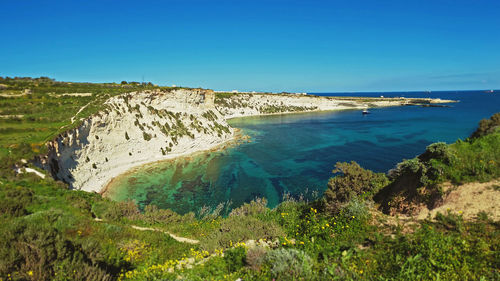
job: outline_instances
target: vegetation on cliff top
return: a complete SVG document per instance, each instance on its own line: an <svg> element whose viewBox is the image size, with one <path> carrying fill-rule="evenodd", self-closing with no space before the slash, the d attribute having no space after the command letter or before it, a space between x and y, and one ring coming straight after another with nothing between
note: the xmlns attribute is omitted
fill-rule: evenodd
<svg viewBox="0 0 500 281"><path fill-rule="evenodd" d="M153 85L149 83L141 83L135 82L123 84L109 83L80 83L60 82L46 77L36 78L7 78L0 77L0 135L0 162L10 165L22 158L28 159L45 151L45 142L54 138L61 133L81 125L81 120L103 109L104 102L112 96L128 92L157 89L171 89Z"/></svg>

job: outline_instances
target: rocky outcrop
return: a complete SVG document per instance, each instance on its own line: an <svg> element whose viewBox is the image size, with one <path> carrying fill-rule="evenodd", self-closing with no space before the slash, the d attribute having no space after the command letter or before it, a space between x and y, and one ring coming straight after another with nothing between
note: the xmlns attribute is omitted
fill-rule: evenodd
<svg viewBox="0 0 500 281"><path fill-rule="evenodd" d="M156 91L136 92L114 97L107 101L103 110L85 120L81 126L65 133L48 143L48 153L45 157L38 159L38 165L49 171L53 177L69 184L71 188L80 189L87 191L100 191L105 184L115 176L124 172L136 165L177 156L197 151L209 149L232 138L234 131L214 107L212 90L194 90Z"/></svg>

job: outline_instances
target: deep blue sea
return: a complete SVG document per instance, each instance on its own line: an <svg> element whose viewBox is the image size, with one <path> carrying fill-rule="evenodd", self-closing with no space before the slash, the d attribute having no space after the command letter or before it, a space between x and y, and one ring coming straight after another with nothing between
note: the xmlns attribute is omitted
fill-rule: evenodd
<svg viewBox="0 0 500 281"><path fill-rule="evenodd" d="M142 207L148 204L153 204L182 213L199 210L203 205L213 207L222 202L231 201L234 208L257 197L267 197L270 207L277 205L286 193L296 196L304 195L309 198L316 192L319 196L323 192L336 162L354 160L364 167L379 172L386 172L402 160L412 158L424 151L426 146L434 142L451 142L468 137L475 129L480 120L500 111L500 91L489 93L482 91L444 92L338 93L315 95L344 96L426 97L459 100L448 107L431 107L407 106L371 109L371 115L362 115L360 110L264 116L233 119L229 123L250 135L252 141L219 152L203 153L194 156L142 166L116 180L111 187L109 195L114 200L134 200Z"/></svg>

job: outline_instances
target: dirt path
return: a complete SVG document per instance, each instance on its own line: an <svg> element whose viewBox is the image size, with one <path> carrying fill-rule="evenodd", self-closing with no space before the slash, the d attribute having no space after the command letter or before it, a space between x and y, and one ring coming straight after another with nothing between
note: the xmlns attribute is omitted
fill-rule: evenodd
<svg viewBox="0 0 500 281"><path fill-rule="evenodd" d="M75 115L70 119L71 123L66 125L61 126L59 129L61 129L68 126L69 125L73 124L75 121L75 119L78 115L80 113L91 103L92 103L92 101L88 103L81 107Z"/></svg>
<svg viewBox="0 0 500 281"><path fill-rule="evenodd" d="M200 242L197 240L188 238L177 236L173 234L160 229L155 228L143 227L132 225L131 227L138 230L143 231L155 231L162 232L168 235L174 239L175 240L179 242L193 244L197 244Z"/></svg>
<svg viewBox="0 0 500 281"><path fill-rule="evenodd" d="M91 103L93 102L91 100L90 102L80 108L78 112L71 118L71 123L74 123L76 116L80 113Z"/></svg>
<svg viewBox="0 0 500 281"><path fill-rule="evenodd" d="M4 119L17 118L22 118L25 116L21 114L18 115L0 115L0 119Z"/></svg>
<svg viewBox="0 0 500 281"><path fill-rule="evenodd" d="M175 240L182 243L197 244L199 243L199 240L192 239L178 236L175 235L166 231L157 228L143 227L138 226L134 225L131 225L131 227L137 230L144 231L153 231L162 232L168 235L174 239ZM93 219L98 222L103 222L104 220L100 218L96 217Z"/></svg>
<svg viewBox="0 0 500 281"><path fill-rule="evenodd" d="M0 97L13 98L20 97L28 95L27 93L23 93L21 94L0 94Z"/></svg>
<svg viewBox="0 0 500 281"><path fill-rule="evenodd" d="M65 93L61 94L49 94L50 96L55 97L62 97L66 96L75 97L85 97L92 96L92 93Z"/></svg>

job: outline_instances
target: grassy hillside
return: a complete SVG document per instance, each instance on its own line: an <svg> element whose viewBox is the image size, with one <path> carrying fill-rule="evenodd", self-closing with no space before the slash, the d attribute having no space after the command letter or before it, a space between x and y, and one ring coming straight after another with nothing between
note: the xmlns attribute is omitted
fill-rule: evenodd
<svg viewBox="0 0 500 281"><path fill-rule="evenodd" d="M388 176L367 171L355 163L339 163L323 198L310 202L287 197L278 207L269 210L264 199L259 199L233 210L228 216L222 218L223 205L210 212L181 215L149 205L142 213L132 202L113 202L97 194L67 190L66 186L49 178L42 179L32 174L13 175L10 165L2 164L0 181L0 280L237 280L359 280L494 280L500 278L500 225L483 214L473 221L465 221L460 214L448 213L410 225L404 225L378 211L377 207L389 213L410 212L402 207L423 204L438 204L441 196L440 183L447 181L458 183L472 181L487 181L500 175L500 135L496 115L489 121L484 121L476 134L469 139L451 145L433 144L418 158L403 162ZM114 84L98 86L99 90L86 97L67 96L51 99L49 94L55 86L32 90L32 94L13 98L0 97L2 114L24 114L20 121L1 121L6 134L2 134L3 159L17 160L38 153L33 143L42 143L62 126L67 125L80 106L95 101L94 111L98 109L100 97L134 89ZM72 84L65 83L65 89L56 93L87 92L91 89L70 89ZM2 92L22 89L9 86ZM31 96L37 100L25 107ZM68 107L64 107L63 99L67 99ZM42 81L30 80L31 85ZM11 85L11 80L0 84ZM132 87L154 87L135 85Z"/></svg>
<svg viewBox="0 0 500 281"><path fill-rule="evenodd" d="M37 78L6 78L0 77L0 152L1 162L12 164L12 160L23 158L29 159L34 155L38 154L45 149L44 143L52 139L60 133L80 125L80 119L90 116L103 108L103 103L112 96L129 92L162 88L149 83L125 82L121 84L111 83L82 83L60 82L45 77Z"/></svg>
<svg viewBox="0 0 500 281"><path fill-rule="evenodd" d="M376 198L381 204L384 211L388 213L412 213L418 210L421 204L431 208L439 203L444 194L440 184L444 182L450 182L454 184L458 184L476 181L485 182L500 177L500 112L488 119L482 120L477 130L465 141L458 140L455 144L448 145L441 143L436 143L429 146L423 154L413 159L403 161L393 170L389 171L389 176L393 181L377 194Z"/></svg>

